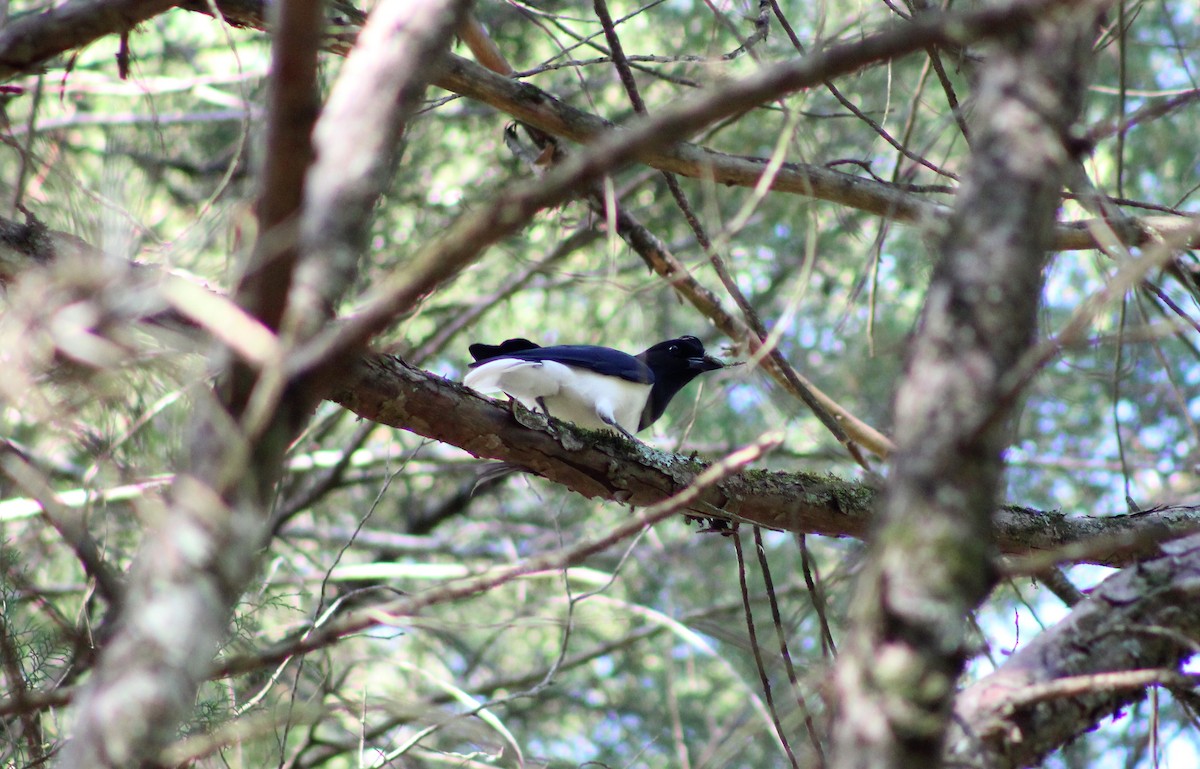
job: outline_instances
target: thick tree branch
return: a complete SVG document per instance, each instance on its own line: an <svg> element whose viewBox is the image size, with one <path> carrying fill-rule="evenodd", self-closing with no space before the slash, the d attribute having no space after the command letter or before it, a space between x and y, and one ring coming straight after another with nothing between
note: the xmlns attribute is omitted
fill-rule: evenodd
<svg viewBox="0 0 1200 769"><path fill-rule="evenodd" d="M1054 684L1077 677L1153 669L1173 670L1200 647L1200 613L1193 610L1200 598L1200 538L1193 536L1163 547L1164 557L1123 570L1100 584L1068 617L1042 633L1011 657L996 671L967 688L957 698L945 756L947 765L996 769L1036 765L1045 754L1095 726L1095 722L1143 696L1147 681L1130 682L1132 686L1106 686L1115 676L1101 677L1081 692L1082 679L1060 696L1050 697Z"/></svg>
<svg viewBox="0 0 1200 769"><path fill-rule="evenodd" d="M226 364L214 398L200 402L191 437L192 467L173 485L172 508L159 528L149 534L131 574L128 607L77 703L76 731L59 759L63 766L132 766L152 764L192 708L199 683L204 680L235 603L255 570L257 556L268 533L269 512L286 451L311 414L315 393L312 381L282 379L284 349L255 364L240 358ZM302 344L322 324L325 314L312 311L314 303L302 301L299 308L282 305L295 260L297 216L344 225L302 255L315 263L328 258L323 246L343 256L365 238L366 212L346 212L379 191L387 175L374 172L396 138L396 128L413 110L428 74L421 53L445 49L466 3L452 0L391 0L377 6L335 90L357 94L358 82L345 80L365 70L356 60L366 58L391 75L375 94L385 108L351 115L344 109L333 109L330 121L363 121L350 127L354 134L387 137L384 141L360 142L343 156L342 178L329 182L319 176L319 193L304 201L311 207L301 212L299 178L309 154L306 150L313 112L308 94L315 86L316 60L323 19L320 0L285 0L273 55L273 93L270 137L283 140L267 152L291 153L268 165L259 209L266 219L250 270L238 286L239 306L269 329L285 316L289 321L287 343ZM319 294L332 304L349 285L354 272L340 261L333 269L313 268L330 282ZM275 190L272 184L291 184L295 189ZM345 188L367 195L338 195Z"/></svg>
<svg viewBox="0 0 1200 769"><path fill-rule="evenodd" d="M287 305L287 299L298 254L298 223L308 167L313 159L311 134L320 106L317 84L318 51L321 39L321 3L314 0L290 0L278 6L277 28L288 44L273 46L272 68L267 97L266 154L259 174L255 209L258 231L249 263L242 274L234 294L235 301L271 330L277 332Z"/></svg>
<svg viewBox="0 0 1200 769"><path fill-rule="evenodd" d="M399 141L409 118L420 108L428 82L440 71L452 30L458 27L469 3L464 0L425 2L414 4L384 4L373 11L342 71L314 133L317 159L309 174L302 231L304 262L291 297L292 327L309 323L323 324L332 314L340 295L356 276L361 255L366 251L370 225L378 202L394 174ZM340 355L353 354L354 350L339 350Z"/></svg>
<svg viewBox="0 0 1200 769"><path fill-rule="evenodd" d="M106 35L127 32L140 23L177 5L174 0L74 0L41 12L26 14L10 20L0 30L0 82L35 69L54 57L76 48L81 48Z"/></svg>
<svg viewBox="0 0 1200 769"><path fill-rule="evenodd" d="M605 433L580 433L559 422L549 431L539 416L513 411L458 384L409 366L394 356L369 354L352 366L332 388L328 397L364 418L459 447L476 456L510 462L583 495L638 506L655 504L685 488L706 463L631 443ZM1200 524L1194 509L1164 509L1131 516L1105 517L1069 516L1007 505L993 510L997 547L1005 554L1031 556L1031 567L1044 568L1048 562L1086 562L1117 566L1158 555L1158 543L1196 530ZM700 495L688 510L695 515L736 518L777 530L862 538L868 531L877 495L868 485L803 473L751 471L736 474Z"/></svg>
<svg viewBox="0 0 1200 769"><path fill-rule="evenodd" d="M1043 266L1053 238L1055 216L1064 179L1075 158L1068 132L1081 106L1098 2L1068 3L1000 43L981 72L977 90L971 161L951 218L895 403L896 451L880 511L881 522L853 602L853 628L835 667L834 766L840 769L913 769L938 763L957 680L970 653L967 616L986 595L992 584L993 507L1003 468L1002 452L1010 439L1006 422L1012 400L1003 398L1008 376L1034 341Z"/></svg>
<svg viewBox="0 0 1200 769"><path fill-rule="evenodd" d="M117 618L114 635L100 652L97 665L76 703L74 731L59 757L59 766L129 767L156 764L159 752L175 737L180 723L192 712L195 696L227 627L232 608L255 570L257 554L264 540L268 512L285 451L310 411L311 395L294 388L286 393L260 384L271 377L249 362L222 352L217 361L222 373L213 394L200 398L190 429L190 466L173 484L169 509L161 524L147 535L131 570L127 600ZM320 0L287 0L279 8L279 36L273 48L267 155L258 204L262 224L251 260L236 289L235 300L251 321L273 331L283 314L295 256L294 221L299 209L301 181L309 158L308 137L315 115L316 65L323 19Z"/></svg>

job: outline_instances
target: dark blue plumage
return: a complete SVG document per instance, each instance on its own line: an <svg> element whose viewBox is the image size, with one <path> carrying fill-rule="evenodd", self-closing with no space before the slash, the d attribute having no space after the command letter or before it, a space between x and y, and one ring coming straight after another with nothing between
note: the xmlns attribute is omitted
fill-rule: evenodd
<svg viewBox="0 0 1200 769"><path fill-rule="evenodd" d="M552 361L604 375L617 377L633 382L654 384L654 373L648 365L635 356L610 348L588 345L562 345L547 347L524 347L525 343L534 344L523 339L514 339L495 346L477 344L471 345L470 350L476 361L470 368L475 368L485 361L499 357L533 362ZM477 352L486 356L481 358Z"/></svg>

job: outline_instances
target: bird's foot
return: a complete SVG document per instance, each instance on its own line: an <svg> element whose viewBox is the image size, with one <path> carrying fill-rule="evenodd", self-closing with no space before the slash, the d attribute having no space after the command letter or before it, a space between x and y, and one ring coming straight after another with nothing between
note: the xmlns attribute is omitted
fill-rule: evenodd
<svg viewBox="0 0 1200 769"><path fill-rule="evenodd" d="M603 422L622 434L631 441L635 443L639 443L638 439L631 433L613 419L602 415L598 415Z"/></svg>

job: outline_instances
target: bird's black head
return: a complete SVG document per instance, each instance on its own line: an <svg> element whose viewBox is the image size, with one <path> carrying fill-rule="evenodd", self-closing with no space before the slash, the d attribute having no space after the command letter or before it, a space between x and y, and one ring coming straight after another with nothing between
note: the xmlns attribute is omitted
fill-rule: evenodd
<svg viewBox="0 0 1200 769"><path fill-rule="evenodd" d="M654 383L638 429L644 429L660 417L673 397L694 378L702 373L723 368L724 364L706 354L702 343L695 336L684 336L654 345L636 357L643 361L654 373Z"/></svg>

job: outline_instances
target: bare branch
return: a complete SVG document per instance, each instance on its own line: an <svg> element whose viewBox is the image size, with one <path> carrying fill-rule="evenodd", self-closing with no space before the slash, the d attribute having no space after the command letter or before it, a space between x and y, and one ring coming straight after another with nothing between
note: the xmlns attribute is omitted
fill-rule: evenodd
<svg viewBox="0 0 1200 769"><path fill-rule="evenodd" d="M1105 580L1063 620L1011 656L998 670L967 688L958 696L946 754L948 765L997 769L1035 765L1048 752L1093 727L1099 719L1142 697L1145 687L1157 684L1194 689L1196 681L1177 674L1179 663L1200 649L1200 614L1192 610L1200 596L1200 539L1194 536L1164 547L1164 557L1129 568Z"/></svg>
<svg viewBox="0 0 1200 769"><path fill-rule="evenodd" d="M234 293L234 300L272 331L278 330L284 311L297 257L297 226L305 185L305 176L313 156L310 134L319 109L317 86L317 55L320 45L322 24L321 3L308 0L291 0L278 5L277 38L274 46L267 101L266 154L260 174L255 208L258 221L258 232L249 261Z"/></svg>
<svg viewBox="0 0 1200 769"><path fill-rule="evenodd" d="M127 32L140 23L164 12L178 4L173 0L72 0L68 3L37 13L30 13L12 20L8 20L0 31L0 82L36 68L53 58L67 51L85 46L106 35Z"/></svg>
<svg viewBox="0 0 1200 769"><path fill-rule="evenodd" d="M451 55L446 72L435 83L444 88L488 104L543 132L587 144L615 127L609 121L570 106L533 85L503 77L465 59ZM771 189L828 201L898 221L917 222L946 216L945 206L912 193L906 185L894 185L809 164L784 162L772 180ZM768 163L762 158L728 155L684 141L641 153L638 160L654 168L693 178L710 179L722 185L756 187ZM1128 246L1139 246L1184 232L1192 236L1188 247L1200 245L1192 230L1195 217L1165 215L1118 219L1101 223L1091 220L1062 223L1055 229L1052 250L1095 249L1098 245L1094 232L1097 226L1111 227L1116 236ZM763 98L782 95L782 91Z"/></svg>
<svg viewBox="0 0 1200 769"><path fill-rule="evenodd" d="M532 85L504 77L466 59L448 53L445 70L432 82L439 86L490 105L542 131L578 142L588 142L613 128L610 122L572 107ZM850 52L856 61L833 67L809 80L810 85L882 59L937 46L957 47L967 42L1002 35L1023 21L1058 4L1045 0L961 14L927 14L917 23L906 22L861 42L835 48L839 52ZM900 221L919 221L947 213L943 205L916 196L906 187L855 176L808 164L785 163L774 177L771 189L820 199ZM756 187L766 166L766 159L734 156L683 142L643 152L637 160L658 169L728 185ZM35 17L28 22L31 38L41 41L36 58L26 53L24 38L13 34L15 25L0 35L0 81L11 78L38 62L120 29L99 24L94 35L83 39L58 36L56 28L42 32ZM1103 223L1127 246L1140 246L1191 228L1192 218L1168 215L1121 219ZM1092 249L1099 246L1094 234L1099 223L1090 220L1065 223L1057 228L1051 248L1058 250ZM266 28L265 4L257 0L226 0L217 4L226 19L243 26ZM739 109L749 109L804 85L777 87ZM745 81L733 81L715 90L723 94L738 92ZM205 4L185 6L200 13L211 13ZM91 0L78 5L96 9L103 3ZM341 53L348 48L338 41L330 46ZM128 2L129 7L143 9L141 2ZM353 18L341 22L347 24L359 23ZM1189 247L1200 245L1193 237Z"/></svg>

